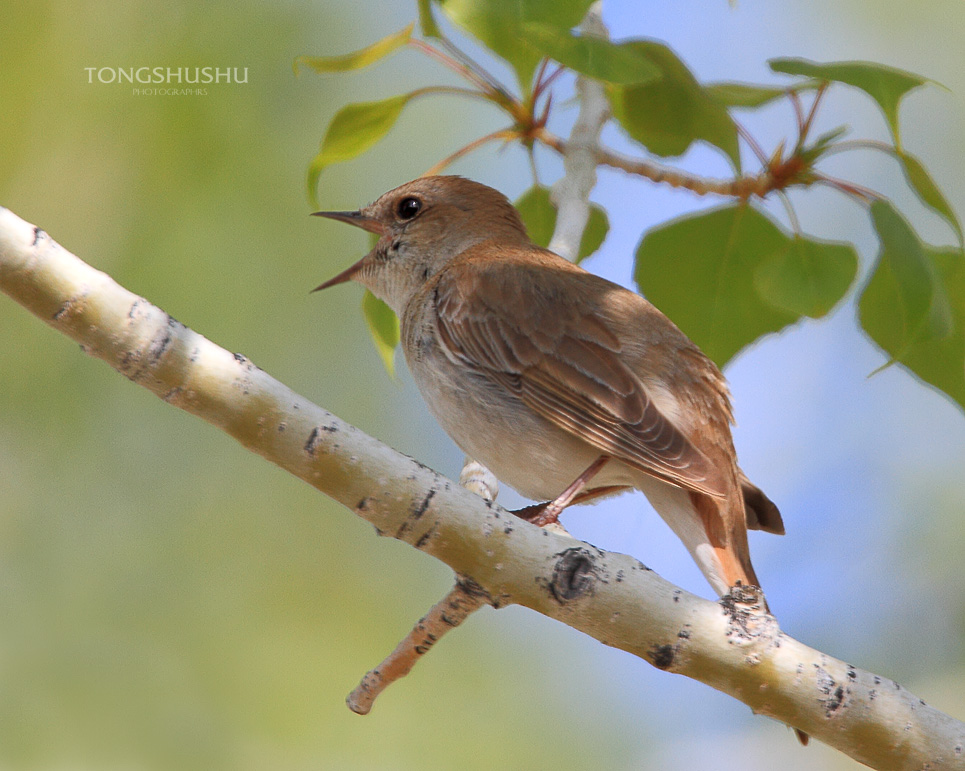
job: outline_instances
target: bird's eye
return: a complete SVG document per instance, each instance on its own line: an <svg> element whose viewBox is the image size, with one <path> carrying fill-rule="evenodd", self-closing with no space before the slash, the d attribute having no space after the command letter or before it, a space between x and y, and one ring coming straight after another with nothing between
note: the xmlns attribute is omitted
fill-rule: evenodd
<svg viewBox="0 0 965 771"><path fill-rule="evenodd" d="M418 214L422 207L422 202L417 198L409 196L402 199L399 203L397 209L398 216L405 221L411 220Z"/></svg>

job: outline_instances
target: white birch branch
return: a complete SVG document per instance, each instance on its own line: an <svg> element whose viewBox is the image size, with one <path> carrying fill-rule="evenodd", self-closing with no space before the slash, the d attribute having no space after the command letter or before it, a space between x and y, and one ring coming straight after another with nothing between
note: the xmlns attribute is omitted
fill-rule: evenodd
<svg viewBox="0 0 965 771"><path fill-rule="evenodd" d="M609 115L609 105L602 82L578 76L575 84L579 112L563 151L564 175L553 185L551 194L557 209L556 225L548 249L572 261L576 261L580 245L590 214L589 197L596 183L597 153L600 135ZM589 9L581 25L584 34L604 38L609 37L602 21L602 3L598 0Z"/></svg>
<svg viewBox="0 0 965 771"><path fill-rule="evenodd" d="M784 635L773 617L760 613L756 592L711 603L671 585L634 559L535 528L347 424L270 377L244 357L222 349L64 250L43 232L0 207L0 289L85 350L168 402L217 426L249 448L347 506L383 533L407 542L472 579L495 607L516 603L566 623L608 645L626 650L659 668L694 678L741 700L755 711L796 727L875 769L965 769L965 725L929 706L892 681L851 666Z"/></svg>

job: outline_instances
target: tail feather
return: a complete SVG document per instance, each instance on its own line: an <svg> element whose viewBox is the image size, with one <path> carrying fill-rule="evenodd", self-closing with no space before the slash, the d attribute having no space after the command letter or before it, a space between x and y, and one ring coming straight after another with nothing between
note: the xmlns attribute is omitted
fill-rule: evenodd
<svg viewBox="0 0 965 771"><path fill-rule="evenodd" d="M776 505L756 486L752 483L742 471L738 469L739 480L744 503L746 524L749 529L755 529L782 535L786 534L781 515Z"/></svg>
<svg viewBox="0 0 965 771"><path fill-rule="evenodd" d="M695 552L698 563L714 588L722 595L728 592L730 588L739 584L761 586L750 559L743 497L732 496L722 500L691 491L689 495L691 503L704 532L710 550L698 548ZM709 557L715 565L704 564Z"/></svg>

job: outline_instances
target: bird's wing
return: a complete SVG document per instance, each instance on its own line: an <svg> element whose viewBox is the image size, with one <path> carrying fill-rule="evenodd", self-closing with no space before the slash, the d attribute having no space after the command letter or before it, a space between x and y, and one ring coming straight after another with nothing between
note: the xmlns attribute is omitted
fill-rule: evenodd
<svg viewBox="0 0 965 771"><path fill-rule="evenodd" d="M554 271L546 271L533 282L520 282L512 270L495 270L479 276L480 268L451 266L439 276L434 290L437 327L440 341L451 356L510 390L526 405L565 430L583 438L601 452L680 487L719 497L726 495L727 483L720 470L660 411L638 376L621 360L619 339L581 300L572 301L579 286L554 287Z"/></svg>

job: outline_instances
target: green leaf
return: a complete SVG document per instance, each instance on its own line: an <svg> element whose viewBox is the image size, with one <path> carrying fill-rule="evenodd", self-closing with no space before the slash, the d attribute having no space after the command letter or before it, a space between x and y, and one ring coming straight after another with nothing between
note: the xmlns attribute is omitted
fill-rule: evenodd
<svg viewBox="0 0 965 771"><path fill-rule="evenodd" d="M736 82L720 82L705 85L705 91L712 97L728 107L735 108L757 108L784 96L788 93L788 89L782 88L761 86Z"/></svg>
<svg viewBox="0 0 965 771"><path fill-rule="evenodd" d="M778 307L759 296L753 277L759 265L776 258L788 250L790 239L769 217L749 204L730 204L723 207L685 216L645 233L636 253L635 279L642 293L668 316L722 368L739 351L766 333L777 331L799 319L799 314Z"/></svg>
<svg viewBox="0 0 965 771"><path fill-rule="evenodd" d="M534 48L520 44L520 32L525 23L542 23L564 31L579 25L593 0L569 0L565 2L558 0L437 0L451 20L474 36L495 53L511 64L524 91L529 93L534 72L542 57Z"/></svg>
<svg viewBox="0 0 965 771"><path fill-rule="evenodd" d="M959 220L945 197L923 165L918 158L902 150L895 149L895 154L901 164L902 168L909 183L924 204L936 212L951 226L958 238L959 246L965 246L965 237Z"/></svg>
<svg viewBox="0 0 965 771"><path fill-rule="evenodd" d="M414 22L403 29L367 47L352 53L338 56L326 57L298 56L293 63L293 69L297 76L300 65L319 73L351 71L364 68L385 57L408 43L412 35Z"/></svg>
<svg viewBox="0 0 965 771"><path fill-rule="evenodd" d="M431 38L437 38L441 37L441 33L433 16L431 6L431 0L417 0L419 22L421 31L424 37Z"/></svg>
<svg viewBox="0 0 965 771"><path fill-rule="evenodd" d="M581 239L578 255L576 261L577 265L586 258L595 253L602 245L609 230L609 222L605 209L591 202L589 217Z"/></svg>
<svg viewBox="0 0 965 771"><path fill-rule="evenodd" d="M327 130L319 152L311 162L308 174L308 194L313 206L317 208L317 182L322 171L330 165L352 159L362 154L384 137L395 123L404 107L419 92L414 92L378 101L350 104L342 108L334 117Z"/></svg>
<svg viewBox="0 0 965 771"><path fill-rule="evenodd" d="M925 258L930 262L950 312L950 330L946 335L923 337L903 347L900 362L917 377L952 398L961 408L965 409L965 254L961 249L941 248L924 245ZM901 343L890 336L886 317L881 315L881 302L896 299L895 293L891 290L890 295L868 300L868 324L865 323L865 309L862 307L862 324L873 340L894 358Z"/></svg>
<svg viewBox="0 0 965 771"><path fill-rule="evenodd" d="M933 382L921 370L918 352L924 349L933 349L951 336L961 333L961 319L956 319L951 300L934 260L935 249L922 243L907 221L887 201L879 200L871 205L872 220L880 241L880 249L877 264L859 302L860 322L869 336L891 356L889 363L901 362L929 382ZM965 352L958 352L960 361ZM965 377L965 370L958 375ZM912 363L918 362L918 370Z"/></svg>
<svg viewBox="0 0 965 771"><path fill-rule="evenodd" d="M531 240L539 246L546 248L550 241L554 232L557 212L551 201L549 188L539 185L534 185L519 198L514 204L522 219Z"/></svg>
<svg viewBox="0 0 965 771"><path fill-rule="evenodd" d="M557 211L551 200L550 189L536 184L520 197L514 204L520 214L531 240L536 244L545 248L549 245L555 230ZM600 248L609 230L609 222L606 214L602 207L591 203L588 221L583 233L576 262L578 264Z"/></svg>
<svg viewBox="0 0 965 771"><path fill-rule="evenodd" d="M588 77L617 84L633 84L655 80L662 74L653 63L630 44L617 44L605 39L588 36L575 36L567 30L545 24L529 23L523 25L521 32L522 40L532 46L542 55Z"/></svg>
<svg viewBox="0 0 965 771"><path fill-rule="evenodd" d="M896 145L900 148L898 114L901 100L908 92L928 82L927 78L894 68L870 62L854 61L819 63L797 58L778 58L768 62L773 71L786 74L803 76L819 80L840 82L863 90L876 101L882 110L891 129Z"/></svg>
<svg viewBox="0 0 965 771"><path fill-rule="evenodd" d="M786 248L759 263L753 273L754 287L761 298L777 308L799 316L819 318L827 314L843 297L853 282L857 273L858 257L855 248L849 244L830 242L793 236Z"/></svg>
<svg viewBox="0 0 965 771"><path fill-rule="evenodd" d="M363 314L377 351L390 377L395 378L394 355L400 340L400 327L398 318L389 306L366 289L363 296L362 305Z"/></svg>
<svg viewBox="0 0 965 771"><path fill-rule="evenodd" d="M653 153L662 156L678 156L684 153L694 141L702 140L722 150L736 169L740 170L737 129L724 104L703 88L679 58L665 45L650 41L639 40L625 43L647 58L661 70L662 76L658 81L628 86L609 85L608 90L614 117L631 137Z"/></svg>
<svg viewBox="0 0 965 771"><path fill-rule="evenodd" d="M819 136L809 145L801 149L798 154L801 159L810 167L833 146L836 140L846 134L848 130L848 126L840 126Z"/></svg>

